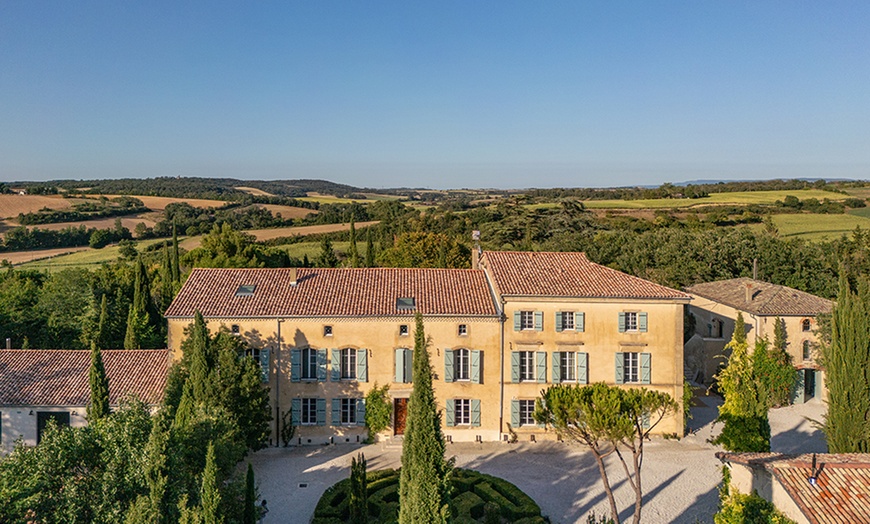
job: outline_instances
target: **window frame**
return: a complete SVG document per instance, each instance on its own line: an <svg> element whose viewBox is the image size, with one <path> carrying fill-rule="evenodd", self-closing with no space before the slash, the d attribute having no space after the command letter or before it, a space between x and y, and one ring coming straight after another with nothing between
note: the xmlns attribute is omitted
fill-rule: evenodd
<svg viewBox="0 0 870 524"><path fill-rule="evenodd" d="M536 372L537 370L536 355L536 351L519 351L519 382L537 382Z"/></svg>
<svg viewBox="0 0 870 524"><path fill-rule="evenodd" d="M624 311L625 332L637 332L640 330L638 316L639 318L639 313L635 311Z"/></svg>
<svg viewBox="0 0 870 524"><path fill-rule="evenodd" d="M409 326L406 324L401 324L403 325L399 325L399 336L409 336Z"/></svg>
<svg viewBox="0 0 870 524"><path fill-rule="evenodd" d="M809 340L803 340L801 344L802 354L802 359L804 362L812 360L812 349L811 344Z"/></svg>
<svg viewBox="0 0 870 524"><path fill-rule="evenodd" d="M340 363L339 368L340 373L339 376L340 380L357 380L357 374L358 363L357 358L357 350L352 348L343 348L339 350Z"/></svg>
<svg viewBox="0 0 870 524"><path fill-rule="evenodd" d="M536 425L536 421L534 419L535 403L535 399L518 399L519 413L519 427L527 426L525 427Z"/></svg>
<svg viewBox="0 0 870 524"><path fill-rule="evenodd" d="M812 328L812 324L811 319L807 318L806 318L801 321L801 331L804 332L811 332Z"/></svg>
<svg viewBox="0 0 870 524"><path fill-rule="evenodd" d="M453 350L454 364L454 381L471 381L471 350L463 348Z"/></svg>
<svg viewBox="0 0 870 524"><path fill-rule="evenodd" d="M628 384L634 384L641 383L640 362L640 352L623 352L623 383ZM630 378L633 374L633 378Z"/></svg>
<svg viewBox="0 0 870 524"><path fill-rule="evenodd" d="M560 311L562 331L576 331L575 319L576 311Z"/></svg>
<svg viewBox="0 0 870 524"><path fill-rule="evenodd" d="M317 358L318 350L308 347L300 348L300 381L318 381L318 363ZM309 358L306 362L306 351Z"/></svg>
<svg viewBox="0 0 870 524"><path fill-rule="evenodd" d="M324 325L323 328L323 336L328 337L332 337L333 335L333 326L331 325Z"/></svg>
<svg viewBox="0 0 870 524"><path fill-rule="evenodd" d="M317 419L317 398L311 397L300 398L300 408L299 423L303 426L316 426L318 422Z"/></svg>
<svg viewBox="0 0 870 524"><path fill-rule="evenodd" d="M358 399L354 398L341 398L339 406L340 408L340 425L357 425L357 407Z"/></svg>
<svg viewBox="0 0 870 524"><path fill-rule="evenodd" d="M471 399L453 399L454 405L454 426L471 426Z"/></svg>
<svg viewBox="0 0 870 524"><path fill-rule="evenodd" d="M571 351L562 351L559 356L560 374L560 382L577 382L577 356L575 352Z"/></svg>
<svg viewBox="0 0 870 524"><path fill-rule="evenodd" d="M535 331L535 319L534 310L520 310L520 331Z"/></svg>
<svg viewBox="0 0 870 524"><path fill-rule="evenodd" d="M459 323L457 332L458 336L467 336L468 332L467 328L467 324L460 324Z"/></svg>

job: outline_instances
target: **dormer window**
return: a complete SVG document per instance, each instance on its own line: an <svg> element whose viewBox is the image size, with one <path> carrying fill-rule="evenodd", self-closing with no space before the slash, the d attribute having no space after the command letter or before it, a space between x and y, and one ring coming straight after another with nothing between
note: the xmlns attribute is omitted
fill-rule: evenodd
<svg viewBox="0 0 870 524"><path fill-rule="evenodd" d="M415 307L415 297L401 297L397 298L396 305L396 310L413 310Z"/></svg>
<svg viewBox="0 0 870 524"><path fill-rule="evenodd" d="M235 294L236 297L244 297L253 295L257 285L240 285L237 290Z"/></svg>

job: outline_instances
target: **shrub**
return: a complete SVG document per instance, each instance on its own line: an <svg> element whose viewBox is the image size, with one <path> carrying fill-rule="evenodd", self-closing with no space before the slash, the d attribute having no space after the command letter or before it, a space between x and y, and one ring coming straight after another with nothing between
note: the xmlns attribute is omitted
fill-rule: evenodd
<svg viewBox="0 0 870 524"><path fill-rule="evenodd" d="M471 491L467 491L454 498L453 502L456 514L460 516L469 516L475 520L483 516L484 510L484 501L477 495Z"/></svg>
<svg viewBox="0 0 870 524"><path fill-rule="evenodd" d="M795 522L779 512L773 504L759 496L755 491L749 495L740 493L730 486L730 472L727 466L722 466L723 482L720 488L720 510L714 516L714 524L741 524L745 523L760 524L796 524Z"/></svg>
<svg viewBox="0 0 870 524"><path fill-rule="evenodd" d="M389 388L389 383L379 388L376 382L373 387L366 396L365 401L366 405L365 420L365 424L368 430L367 442L373 442L376 435L389 427L391 419L392 409L388 394Z"/></svg>

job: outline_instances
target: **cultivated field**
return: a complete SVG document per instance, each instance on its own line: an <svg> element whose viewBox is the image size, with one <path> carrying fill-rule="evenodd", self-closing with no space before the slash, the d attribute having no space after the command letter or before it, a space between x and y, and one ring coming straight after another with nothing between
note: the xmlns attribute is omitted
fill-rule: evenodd
<svg viewBox="0 0 870 524"><path fill-rule="evenodd" d="M262 241L285 237L310 235L311 234L329 233L348 230L350 226L349 222L340 224L332 224L279 228L252 230L246 230L245 232L253 235L258 241ZM190 250L197 247L201 244L202 236L187 238L179 244L183 249ZM362 222L354 225L358 230L378 223L378 221L373 221L369 222Z"/></svg>
<svg viewBox="0 0 870 524"><path fill-rule="evenodd" d="M218 200L196 199L165 197L130 195L142 201L145 206L154 211L163 211L167 205L171 203L178 203L182 202L187 203L194 207L200 208L215 207L221 207L228 202ZM110 199L121 195L104 195Z"/></svg>
<svg viewBox="0 0 870 524"><path fill-rule="evenodd" d="M234 188L238 190L243 191L255 196L274 196L274 195L265 191L256 188L239 186Z"/></svg>
<svg viewBox="0 0 870 524"><path fill-rule="evenodd" d="M849 213L847 214L786 214L772 215L773 224L777 227L780 238L801 238L812 241L830 240L839 237L844 234L849 235L858 227L864 230L870 230L870 218L855 214ZM753 224L751 228L757 230L761 230L764 226L760 224Z"/></svg>
<svg viewBox="0 0 870 524"><path fill-rule="evenodd" d="M5 260L14 265L22 264L33 261L44 259L75 252L90 250L91 248L87 246L82 246L78 247L72 247L14 252L0 252L0 261Z"/></svg>
<svg viewBox="0 0 870 524"><path fill-rule="evenodd" d="M321 246L320 242L299 242L299 243L277 246L278 249L285 251L291 257L301 259L307 255L310 261L314 261L316 257L320 254ZM350 242L332 242L333 250L340 256L346 256L350 246ZM366 242L357 241L357 247L360 258L364 258L366 254Z"/></svg>
<svg viewBox="0 0 870 524"><path fill-rule="evenodd" d="M269 210L273 215L277 214L281 214L282 218L287 219L292 219L303 218L310 214L318 214L317 210L291 206L267 204L253 204L259 207Z"/></svg>
<svg viewBox="0 0 870 524"><path fill-rule="evenodd" d="M825 198L833 201L846 199L848 195L826 191L810 189L810 190L755 191L724 193L716 193L704 198L690 199L663 199L629 200L588 200L583 202L586 207L592 209L600 208L627 209L668 208L677 208L698 206L735 204L739 205L758 204L773 204L778 200L782 200L787 196L791 195L803 200L810 198L815 198L821 201Z"/></svg>
<svg viewBox="0 0 870 524"><path fill-rule="evenodd" d="M89 247L73 248L64 248L68 251L78 250L77 252L46 259L21 264L22 268L53 271L77 267L94 268L105 262L114 262L119 256L119 248L116 244L99 249L94 249ZM136 248L141 251L151 244L161 243L166 239L150 239L145 241L137 242ZM19 252L14 254L21 255L43 253L50 250L36 250L38 251ZM0 254L0 259L12 254L12 252L7 254Z"/></svg>
<svg viewBox="0 0 870 524"><path fill-rule="evenodd" d="M16 217L21 213L26 213L35 212L46 207L52 209L64 209L71 208L72 204L81 201L77 199L66 199L59 195L51 195L47 196L35 195L1 194L0 197L0 218L7 218Z"/></svg>
<svg viewBox="0 0 870 524"><path fill-rule="evenodd" d="M88 228L106 229L114 227L116 219L120 219L123 226L133 231L138 223L145 223L147 227L153 227L160 217L155 215L155 213L143 213L135 215L104 218L93 220L32 225L26 227L30 229L38 228L42 230L61 230L71 226L76 227L84 225ZM12 220L8 219L0 222L0 232L19 226L17 220Z"/></svg>

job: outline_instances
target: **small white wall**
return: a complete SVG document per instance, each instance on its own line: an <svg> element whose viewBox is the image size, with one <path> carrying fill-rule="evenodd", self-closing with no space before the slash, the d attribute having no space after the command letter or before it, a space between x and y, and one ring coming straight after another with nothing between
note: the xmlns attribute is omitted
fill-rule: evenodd
<svg viewBox="0 0 870 524"><path fill-rule="evenodd" d="M24 445L35 446L37 442L37 412L70 412L70 427L82 427L87 425L85 406L66 407L48 406L2 406L0 410L0 440L0 453L5 454L13 450L17 439L22 438Z"/></svg>

